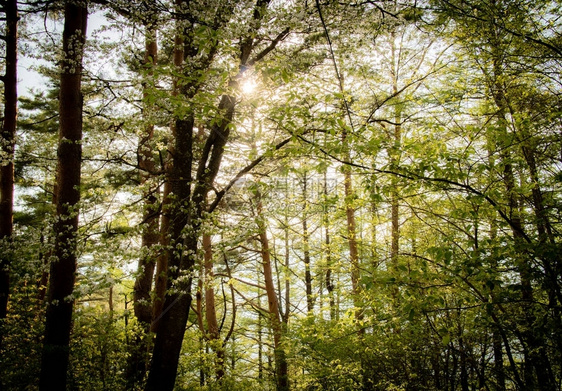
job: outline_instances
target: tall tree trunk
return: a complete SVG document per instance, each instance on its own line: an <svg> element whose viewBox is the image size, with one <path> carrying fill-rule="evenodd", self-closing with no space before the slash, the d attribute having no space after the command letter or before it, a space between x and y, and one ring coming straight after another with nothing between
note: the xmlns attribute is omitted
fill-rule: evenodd
<svg viewBox="0 0 562 391"><path fill-rule="evenodd" d="M217 110L217 121L213 121L209 134L203 144L197 160L195 178L191 177L194 166L193 145L194 113L188 110L175 120L171 170L168 175L173 201L169 206L170 226L168 236L171 244L167 247L168 259L168 293L165 298L163 310L158 321L158 327L149 374L145 390L171 391L174 386L182 343L192 299L191 292L192 279L191 275L196 259L202 221L207 210L206 198L220 169L222 158L229 137L236 104L236 97L225 93L221 98ZM183 72L203 73L209 68L216 52L218 42L212 41L210 47L203 48L193 39L195 35L184 22L192 17L189 2L184 0L175 0L179 15L183 14L184 20L178 22L178 32L176 38L175 58L181 54L184 64L187 58L193 59ZM254 35L259 28L269 0L258 0L254 8L252 25L247 38L240 43L240 64L238 74L229 80L229 89L237 89L238 80L248 66L254 45ZM203 78L188 77L191 81L181 83L180 92L187 102L196 95ZM214 18L215 28L220 28L221 23L226 23L234 5L232 2L228 7L219 7ZM257 55L252 64L268 54L287 33L284 32L261 53Z"/></svg>
<svg viewBox="0 0 562 391"><path fill-rule="evenodd" d="M9 291L10 275L9 271L12 257L13 211L14 187L14 152L16 131L17 113L17 56L18 22L19 18L16 0L8 0L3 2L3 10L5 14L5 20L6 30L3 38L5 42L5 74L1 77L4 84L4 111L0 142L1 146L2 160L0 164L0 247L3 247L0 251L0 324L6 317ZM0 351L2 347L3 336L0 332Z"/></svg>
<svg viewBox="0 0 562 391"><path fill-rule="evenodd" d="M310 235L308 229L308 209L309 205L307 187L308 178L306 172L303 176L303 200L302 223L302 228L303 254L305 270L305 285L306 289L307 313L312 314L314 307L314 299L312 293L312 278L310 262L311 262L310 251Z"/></svg>
<svg viewBox="0 0 562 391"><path fill-rule="evenodd" d="M504 359L502 339L501 330L501 326L498 324L492 324L492 345L494 357L494 371L496 382L496 389L499 391L506 391L506 377L504 365ZM491 219L490 226L490 239L495 240L497 237L497 225L495 221ZM492 259L492 264L493 274L490 278L497 278L496 271L498 268L498 263L496 259ZM490 296L494 303L497 299L498 287L491 288ZM490 168L494 166L494 162L493 158L489 157ZM490 311L494 311L496 310L490 306ZM514 366L513 371L517 370Z"/></svg>
<svg viewBox="0 0 562 391"><path fill-rule="evenodd" d="M399 286L401 279L398 266L398 262L400 235L398 178L394 175L391 180L391 251L390 253L391 267L396 276L397 283L392 288L393 305L399 306ZM400 163L401 151L402 125L401 127L402 115L401 103L399 102L394 104L394 120L393 131L391 136L392 142L389 153L391 170L397 172ZM393 29L390 36L391 42L391 65L392 87L392 93L398 97L399 91L398 85L400 56L397 52L396 41L396 33Z"/></svg>
<svg viewBox="0 0 562 391"><path fill-rule="evenodd" d="M159 267L166 266L166 292L162 302L156 302L154 310L155 319L153 325L157 330L147 382L145 387L146 391L157 390L170 391L174 388L182 343L192 299L191 292L191 268L194 264L197 252L198 230L190 229L189 234L183 237L183 231L193 220L190 206L193 158L192 151L194 118L191 112L175 119L173 126L173 144L170 148L171 160L166 170L166 183L170 189L165 189L162 226L167 225L167 232L162 232L162 241L167 244L159 261ZM182 68L186 57L191 54L190 42L185 40L188 36L186 28L178 21L174 50L174 64L178 71ZM185 85L181 86L175 79L173 95L184 94L189 87ZM182 0L176 0L176 8L181 14L188 5Z"/></svg>
<svg viewBox="0 0 562 391"><path fill-rule="evenodd" d="M205 265L201 263L200 267L197 287L196 298L196 309L197 321L201 334L199 339L200 347L200 352L201 356L199 362L200 360L200 386L204 386L206 384L206 380L207 374L206 375L205 365L203 365L204 359L203 354L206 348L208 348L207 338L207 334L205 326L203 319L203 295L205 280Z"/></svg>
<svg viewBox="0 0 562 391"><path fill-rule="evenodd" d="M344 189L345 201L346 219L347 225L346 225L350 262L352 290L352 294L355 310L354 309L355 318L359 324L359 333L363 334L363 329L360 325L363 318L363 311L360 296L361 291L359 283L360 276L359 261L357 238L354 203L355 192L354 193L350 166L344 164L343 169L344 175ZM349 143L347 139L348 135L346 130L344 129L341 137L345 152L345 160L350 161Z"/></svg>
<svg viewBox="0 0 562 391"><path fill-rule="evenodd" d="M166 251L162 251L158 256L156 263L156 267L154 289L154 298L152 310L152 317L151 332L156 333L159 320L161 316L164 304L165 296L167 285L168 261L168 254ZM160 243L163 249L169 246L169 240L168 235L170 222L168 209L170 204L170 197L171 187L169 182L166 180L163 186L162 203L162 211L160 223Z"/></svg>
<svg viewBox="0 0 562 391"><path fill-rule="evenodd" d="M512 157L510 153L509 145L504 144L500 146L501 165L503 166L503 181L506 189L508 206L514 243L516 250L519 255L516 260L516 266L520 275L522 289L521 290L522 302L525 307L525 312L531 311L533 298L533 289L531 283L531 271L523 249L524 244L523 233L524 232L519 210L519 202L515 189L516 185L515 178L511 161ZM505 113L503 99L503 91L495 93L495 100L499 107L498 118L500 132L499 139L508 139L507 124ZM525 352L524 372L525 384L526 389L531 390L535 389L535 378L533 372L532 363L527 350Z"/></svg>
<svg viewBox="0 0 562 391"><path fill-rule="evenodd" d="M50 269L50 278L40 377L40 390L66 390L66 375L69 358L69 347L74 299L72 298L75 278L77 255L78 205L80 198L81 146L82 132L82 113L83 99L81 91L82 60L86 33L87 15L87 5L67 0L64 11L63 50L60 79L60 120L57 173L56 220L54 227L55 240L53 258Z"/></svg>
<svg viewBox="0 0 562 391"><path fill-rule="evenodd" d="M521 296L523 309L525 316L523 329L521 333L525 350L524 376L526 388L530 390L537 388L543 391L553 390L555 386L555 381L552 375L552 368L545 348L546 344L542 328L536 328L536 318L534 314L534 291L532 283L532 269L529 251L525 249L525 232L519 209L519 202L515 187L515 177L511 161L510 149L512 145L500 141L500 154L504 170L504 181L506 188L513 236L516 250L519 255L516 260L522 287ZM498 108L497 117L500 131L499 140L509 140L507 115L510 107L504 84L502 80L504 76L502 69L502 54L498 51L499 45L493 45L493 74L494 78L492 86L494 102ZM539 228L539 235L546 239L546 230L543 219ZM541 218L540 207L541 200L535 200L540 204L535 206Z"/></svg>
<svg viewBox="0 0 562 391"><path fill-rule="evenodd" d="M332 275L332 268L333 268L331 255L331 244L329 224L329 216L327 208L328 184L326 171L324 171L323 178L323 193L325 205L323 209L323 224L325 229L324 240L325 250L324 250L326 266L325 279L326 288L328 292L328 296L330 312L330 320L337 320L337 314L334 295L334 285Z"/></svg>
<svg viewBox="0 0 562 391"><path fill-rule="evenodd" d="M145 326L150 324L152 316L151 312L150 297L154 268L154 256L151 252L151 248L159 242L158 225L157 195L157 190L149 185L149 181L155 170L155 163L152 156L152 149L150 144L153 138L154 130L154 124L148 123L145 128L139 142L138 155L139 172L141 186L146 186L144 197L144 208L142 242L142 255L139 261L136 281L134 287L134 310L136 318ZM144 65L148 70L146 78L153 76L152 67L156 64L157 52L156 32L154 26L147 24L145 36L145 52ZM149 99L150 89L146 82L143 88L143 95L145 102ZM147 103L144 103L144 113L151 109Z"/></svg>
<svg viewBox="0 0 562 391"><path fill-rule="evenodd" d="M459 344L460 366L460 383L462 391L469 391L469 378L467 364L467 353L465 349L464 343L464 339L462 335L462 331L460 328L461 319L460 321L460 312L459 315Z"/></svg>
<svg viewBox="0 0 562 391"><path fill-rule="evenodd" d="M496 380L496 389L499 391L505 391L506 383L505 384L506 376L504 364L504 357L503 344L505 344L505 350L517 385L522 385L517 367L510 352L510 348L508 339L504 338L505 334L500 323L498 317L495 313L495 308L489 307L489 313L495 323L492 326L492 343L494 355L494 369ZM490 132L486 137L486 144L488 163L490 170L491 175L495 170L497 163L494 153L496 149L496 141ZM496 220L490 219L490 239L493 241L497 239L498 226ZM493 258L491 261L491 267L494 272L490 279L498 278L497 274L498 264L497 259ZM493 302L497 302L498 291L498 287L493 287L490 292L490 296Z"/></svg>
<svg viewBox="0 0 562 391"><path fill-rule="evenodd" d="M174 199L168 206L165 214L169 220L169 231L166 235L170 245L166 247L166 256L168 263L167 288L168 293L165 297L162 311L157 321L157 332L149 374L145 390L172 390L175 383L181 347L192 299L191 292L192 278L190 274L197 255L200 221L204 208L204 202L208 184L202 177L198 189L198 199L192 198L193 134L194 121L193 114L188 114L184 117L177 118L174 125L174 144L172 150L172 160L167 180L170 184L170 197ZM175 66L181 65L191 48L184 40L185 32L181 31L177 34L174 58ZM182 86L182 92L186 93L189 86ZM178 8L182 7L183 1L178 0ZM187 235L182 235L188 226Z"/></svg>
<svg viewBox="0 0 562 391"><path fill-rule="evenodd" d="M197 252L198 230L191 230L187 236L183 237L183 230L192 221L188 211L191 192L191 182L192 140L193 118L177 119L175 126L175 143L171 170L168 181L171 185L171 190L174 200L167 209L170 223L168 236L171 244L166 249L168 264L167 288L168 292L165 298L162 312L157 322L158 326L151 365L146 387L146 390L172 390L174 386L182 343L192 299L191 292L191 286L192 278L189 274L195 261L194 257ZM180 247L184 251L177 251Z"/></svg>
<svg viewBox="0 0 562 391"><path fill-rule="evenodd" d="M224 376L225 372L224 368L225 364L225 351L220 336L220 332L216 314L215 294L213 284L214 275L213 268L213 260L211 236L205 232L203 236L204 262L205 278L205 311L207 326L207 334L211 347L215 353L216 357L215 364L215 374L219 383ZM200 330L204 333L206 331Z"/></svg>
<svg viewBox="0 0 562 391"><path fill-rule="evenodd" d="M540 250L538 256L543 263L546 280L544 284L549 298L549 305L553 310L553 320L556 326L555 330L558 351L562 353L562 323L560 307L562 303L562 296L561 287L558 282L558 278L562 271L562 256L556 251L540 251L551 248L556 242L550 220L544 204L544 196L541 187L540 176L536 160L537 151L532 142L532 137L527 131L523 130L518 138L521 145L522 153L525 159L529 173L532 193L532 206L535 216ZM553 384L556 382L552 379Z"/></svg>
<svg viewBox="0 0 562 391"><path fill-rule="evenodd" d="M262 323L263 315L261 311L258 311L257 327L258 339L258 379L260 382L263 380L264 366L264 362L263 357L264 353L263 332L263 325ZM260 286L261 288L261 271L258 271L257 276L257 283L258 287L257 294L257 302L258 308L262 308L262 296Z"/></svg>
<svg viewBox="0 0 562 391"><path fill-rule="evenodd" d="M193 117L177 120L174 135L175 142L170 177L171 193L174 197L174 202L170 204L170 224L168 256L169 267L168 276L168 294L165 299L163 311L158 322L158 328L146 390L173 390L183 337L192 300L191 291L192 278L191 274L198 248L198 241L203 214L206 207L205 203L206 195L218 172L224 149L230 131L229 126L234 114L235 98L224 94L219 105L219 112L225 113L220 123L214 125L204 147L199 163L193 193L191 189L192 146L193 136ZM176 251L180 247L184 251Z"/></svg>
<svg viewBox="0 0 562 391"><path fill-rule="evenodd" d="M155 164L152 155L152 149L150 144L153 138L154 130L154 125L149 122L145 127L144 132L140 138L138 149L138 158L140 185L145 187L143 196L144 200L143 233L142 231L141 256L138 262L137 274L134 285L133 302L134 313L139 323L140 329L131 347L127 371L127 388L132 389L141 382L146 372L150 342L149 334L151 329L152 313L151 291L155 265L155 255L151 248L159 242L158 226L159 220L157 195L153 194L158 191L150 186L150 179L155 170ZM157 44L156 30L154 25L145 23L145 49L144 66L147 72L145 78L151 78L153 74L152 69L157 60ZM151 93L149 80L143 84L144 116L147 121L147 112L152 109L147 102Z"/></svg>
<svg viewBox="0 0 562 391"><path fill-rule="evenodd" d="M161 215L160 220L160 245L164 250L159 255L156 262L155 287L155 295L152 310L152 318L151 331L156 333L163 314L166 297L166 293L168 286L169 250L171 243L171 221L173 214L173 188L170 180L174 162L168 155L163 162L165 175L163 187ZM175 34L174 42L173 63L177 72L183 67L186 49L184 39L186 33L178 21L176 36ZM177 97L180 92L179 79L174 77L173 83L172 96ZM182 123L179 119L175 119L171 126L173 135L177 135L176 127ZM170 157L175 155L175 140L168 145ZM183 0L176 0L175 4L178 11L186 4ZM189 161L191 171L191 155ZM189 134L191 140L193 136Z"/></svg>
<svg viewBox="0 0 562 391"><path fill-rule="evenodd" d="M290 267L290 256L289 233L289 216L286 210L284 217L284 247L285 251L284 258L284 267L285 293L284 302L285 308L281 315L283 322L287 323L290 312L290 306L291 288L289 275Z"/></svg>
<svg viewBox="0 0 562 391"><path fill-rule="evenodd" d="M494 325L492 331L492 339L494 358L494 369L496 381L496 389L499 391L505 391L506 389L505 375L503 359L503 354L502 341L500 333L497 326Z"/></svg>
<svg viewBox="0 0 562 391"><path fill-rule="evenodd" d="M267 234L261 199L258 193L256 225L257 223L259 240L261 247L261 252L265 286L268 300L269 320L271 328L273 332L275 365L276 383L277 391L289 391L288 370L288 366L285 353L282 344L284 333L278 301L274 283L271 259L269 241Z"/></svg>

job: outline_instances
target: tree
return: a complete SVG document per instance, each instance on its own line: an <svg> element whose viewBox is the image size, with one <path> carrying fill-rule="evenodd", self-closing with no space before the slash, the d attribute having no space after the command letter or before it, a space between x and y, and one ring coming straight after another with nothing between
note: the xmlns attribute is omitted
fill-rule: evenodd
<svg viewBox="0 0 562 391"><path fill-rule="evenodd" d="M264 221L263 206L259 189L256 198L256 224L258 228L258 234L263 268L264 280L268 304L268 314L270 326L273 332L275 364L276 388L279 391L285 391L289 390L288 365L283 341L286 324L283 324L277 294L275 287L273 275L273 267L271 259L271 250L267 233L267 228Z"/></svg>
<svg viewBox="0 0 562 391"><path fill-rule="evenodd" d="M18 141L14 159L15 187L13 228L10 297L0 364L1 377L7 390L33 387L40 375L43 315L48 306L51 325L55 306L40 300L48 273L41 273L43 264L57 268L56 256L75 255L74 301L66 386L75 389L221 389L508 390L555 389L561 378L562 337L560 231L561 189L560 30L559 1L433 0L424 3L388 1L293 2L202 0L112 2L96 0L95 22L101 26L90 33L82 67L83 126L78 234L59 233L63 224L75 230L74 213L54 230L47 229L55 215L52 204L62 197L60 172L55 178L55 136L69 121L57 98L66 91L43 53L62 53L55 32L61 27L63 2L28 2L17 5L30 33L19 36L22 55L33 54L33 66L49 77L48 86L20 99ZM78 247L60 255L64 237L71 237ZM27 12L37 9L50 12L44 22ZM58 278L56 270L51 276L51 293Z"/></svg>
<svg viewBox="0 0 562 391"><path fill-rule="evenodd" d="M17 1L13 0L7 0L0 3L1 9L5 15L5 33L1 36L5 43L5 72L1 79L4 85L3 94L4 111L2 121L2 131L0 141L1 145L0 192L0 244L2 244L2 250L0 254L0 351L2 347L2 324L7 314L10 276L11 252L13 229L14 176L14 155L17 115L17 55L18 23L19 19Z"/></svg>
<svg viewBox="0 0 562 391"><path fill-rule="evenodd" d="M228 141L236 104L234 93L238 85L238 81L247 68L263 58L288 34L288 29L282 31L260 52L254 53L256 49L255 34L259 31L267 10L268 1L258 1L252 9L248 29L242 38L238 55L238 71L228 82L228 91L220 97L215 118L212 122L208 134L200 146L199 156L195 155L194 132L196 111L192 108L183 109L176 118L174 129L174 143L171 167L167 177L171 187L172 202L169 211L172 217L168 234L170 245L168 249L168 294L165 299L163 312L158 322L158 328L146 390L159 389L172 389L175 381L180 350L192 299L191 295L192 273L197 253L202 221L207 208L205 200L219 172L224 149ZM229 21L233 5L229 3L223 8L209 10L208 5L185 3L181 1L177 3L178 11L186 19L180 20L176 41L176 54L183 57L184 64L187 60L194 62L178 83L180 94L188 100L194 99L202 85L205 74L213 60L220 42L216 39L212 40L210 48L196 39L200 28L220 35L222 27ZM202 25L193 22L194 14L202 11L202 6L208 14L209 22Z"/></svg>
<svg viewBox="0 0 562 391"><path fill-rule="evenodd" d="M538 317L547 316L535 306L538 293L534 283L536 272L540 274L539 280L548 293L550 307L556 300L558 283L551 273L558 262L552 258L538 255L533 248L540 243L554 243L552 235L548 240L549 222L545 209L534 149L540 142L540 137L531 137L528 125L523 118L530 119L527 108L521 103L535 92L521 94L524 87L529 91L536 91L533 84L544 83L541 79L542 70L526 55L528 51L544 50L557 52L546 40L536 38L538 30L544 28L529 22L528 10L516 4L501 2L477 2L472 4L476 11L474 16L470 15L464 7L452 2L442 2L443 7L452 17L459 29L459 36L466 37L469 32L478 45L467 44L463 45L482 71L482 80L487 89L487 98L492 102L495 112L493 117L494 131L491 135L492 154L496 156L498 175L504 183L506 196L504 211L505 220L509 224L513 249L519 254L514 260L514 265L518 270L521 287L521 299L525 309L516 328L516 334L521 341L525 361L523 369L523 377L519 382L520 387L549 390L554 388L555 381L549 356L546 350L545 330L537 326ZM530 202L526 201L525 191L522 187L522 183L531 183ZM533 264L534 256L540 259L540 273ZM535 230L528 228L526 220L534 220ZM527 206L534 212L534 218L524 212ZM555 314L552 320L558 322L559 314Z"/></svg>
<svg viewBox="0 0 562 391"><path fill-rule="evenodd" d="M146 14L142 16L145 39L145 50L141 72L144 79L143 87L143 113L146 122L140 137L138 150L139 183L143 190L144 208L141 256L139 260L133 293L134 312L140 326L140 333L131 348L129 375L130 386L140 383L144 377L149 359L151 325L153 317L153 303L151 297L152 284L157 256L153 248L160 242L158 205L159 191L152 178L156 175L156 164L152 150L155 126L151 118L151 111L156 110L149 102L154 84L154 68L157 63L158 44L157 39L157 29L158 15L144 1L142 5L146 10Z"/></svg>
<svg viewBox="0 0 562 391"><path fill-rule="evenodd" d="M68 366L69 346L74 301L73 294L77 257L76 253L80 191L81 145L82 133L82 108L83 100L81 90L82 64L86 32L87 14L87 6L66 2L64 10L65 22L63 33L63 58L60 71L60 124L57 171L56 200L55 246L51 263L44 341L41 365L40 390L64 390L66 386L66 374Z"/></svg>

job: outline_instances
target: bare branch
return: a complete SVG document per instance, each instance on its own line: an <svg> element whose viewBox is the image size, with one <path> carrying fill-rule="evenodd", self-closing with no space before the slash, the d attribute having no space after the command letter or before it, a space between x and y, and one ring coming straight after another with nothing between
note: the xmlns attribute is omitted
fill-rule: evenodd
<svg viewBox="0 0 562 391"><path fill-rule="evenodd" d="M276 151L280 149L284 146L291 141L292 137L286 139L275 145L272 149L267 151L249 164L240 171L238 173L227 185L227 186L220 191L216 193L215 199L208 209L208 212L213 212L216 208L226 193L234 186L237 181L249 172L258 165L272 152Z"/></svg>
<svg viewBox="0 0 562 391"><path fill-rule="evenodd" d="M253 58L249 61L247 65L250 66L254 65L256 63L262 59L269 53L274 50L279 43L280 42L287 37L290 31L290 27L288 27L280 33L271 43Z"/></svg>
<svg viewBox="0 0 562 391"><path fill-rule="evenodd" d="M432 183L440 183L447 184L461 190L484 198L498 213L504 221L508 223L510 227L519 233L527 243L532 243L531 238L506 214L495 200L483 192L466 183L461 183L445 178L433 178L414 173L406 170L398 171L379 169L373 167L369 167L359 164L344 160L327 151L316 143L307 139L301 135L296 136L305 143L312 145L324 154L339 163L354 167L359 168L368 172L375 173L386 174L395 176L410 180L419 180Z"/></svg>

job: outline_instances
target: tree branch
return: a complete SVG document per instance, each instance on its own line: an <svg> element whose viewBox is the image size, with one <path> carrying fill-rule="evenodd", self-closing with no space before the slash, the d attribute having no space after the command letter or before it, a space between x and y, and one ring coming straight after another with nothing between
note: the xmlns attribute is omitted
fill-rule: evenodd
<svg viewBox="0 0 562 391"><path fill-rule="evenodd" d="M292 137L291 137L284 140L277 144L271 149L267 151L253 161L237 173L235 177L220 191L216 193L215 199L208 209L209 213L214 211L224 196L234 185L237 181L259 164L272 152L276 151L280 149L284 146L291 141Z"/></svg>
<svg viewBox="0 0 562 391"><path fill-rule="evenodd" d="M269 53L275 49L279 42L280 42L285 38L287 37L290 31L290 27L288 27L280 33L271 43L253 58L249 60L247 66L251 66L262 59Z"/></svg>
<svg viewBox="0 0 562 391"><path fill-rule="evenodd" d="M237 308L235 298L235 292L232 284L229 284L232 298L232 315L231 324L229 330L223 340L223 347L225 347L228 341L233 333L235 327L236 319ZM229 278L232 278L231 270L226 256L224 256L224 260L226 268ZM225 301L225 307L226 305L226 299Z"/></svg>
<svg viewBox="0 0 562 391"><path fill-rule="evenodd" d="M312 145L324 154L334 160L342 164L362 169L374 173L386 174L395 176L410 180L421 180L427 182L442 183L447 184L460 189L469 193L477 195L485 199L498 213L504 221L508 223L510 227L519 233L528 244L532 243L531 238L523 231L521 227L517 226L501 208L497 202L489 196L468 184L461 183L445 178L436 178L428 177L404 170L403 172L373 168L341 159L327 151L312 141L305 138L301 135L297 135L298 138L307 144Z"/></svg>

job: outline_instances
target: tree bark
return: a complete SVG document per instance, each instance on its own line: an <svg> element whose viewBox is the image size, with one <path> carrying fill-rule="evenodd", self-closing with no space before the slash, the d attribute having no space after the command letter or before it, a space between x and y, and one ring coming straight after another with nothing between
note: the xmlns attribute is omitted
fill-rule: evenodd
<svg viewBox="0 0 562 391"><path fill-rule="evenodd" d="M236 104L236 97L225 93L221 98L218 107L218 120L214 122L197 158L196 175L192 177L194 166L193 145L194 113L189 111L175 120L171 168L167 178L170 183L172 201L169 206L170 223L168 236L170 243L166 251L168 259L168 293L165 298L163 310L158 321L158 327L149 374L145 390L171 391L175 383L181 347L192 300L191 291L192 279L191 275L198 251L198 242L201 232L201 226L207 207L207 194L212 187L220 168L225 147L229 137ZM180 22L176 39L175 64L181 53L184 64L187 57L191 59L189 71L195 74L205 72L211 64L217 49L217 42L211 42L210 47L200 48L198 43L192 41L193 35L189 27ZM259 27L269 0L258 0L253 13L254 23L246 39L241 41L240 52L240 64L238 74L229 80L229 88L237 89L238 80L248 66L254 45L254 35ZM188 81L183 80L178 91L188 100L194 97L200 87L201 79L191 76ZM218 8L214 17L217 29L227 21L232 8ZM255 63L273 49L286 32L252 60ZM184 12L190 13L189 3L184 0L175 0L180 15Z"/></svg>
<svg viewBox="0 0 562 391"><path fill-rule="evenodd" d="M307 305L307 313L312 314L314 307L314 300L312 292L312 282L310 248L310 235L308 229L308 204L309 204L307 191L308 179L306 172L303 176L303 210L302 231L303 251L305 271L305 281Z"/></svg>
<svg viewBox="0 0 562 391"><path fill-rule="evenodd" d="M399 268L399 259L398 259L400 239L400 229L399 216L400 210L399 203L398 178L394 175L391 180L391 254L390 252L391 267L395 275L396 281L392 288L393 305L397 307L399 304L400 298L399 286L401 279ZM391 170L397 171L400 163L401 151L402 125L401 127L402 115L402 111L400 103L394 104L394 122L392 136L392 143L389 153ZM393 30L390 35L391 43L391 61L392 91L393 95L398 96L399 92L398 84L400 56L397 52L396 41L396 32Z"/></svg>
<svg viewBox="0 0 562 391"><path fill-rule="evenodd" d="M224 377L225 353L222 341L220 339L220 332L216 314L215 296L213 284L214 275L213 268L213 260L211 236L205 232L203 236L204 262L205 278L205 311L207 326L208 337L211 347L215 353L216 357L215 364L215 371L216 377L219 382ZM204 333L206 330L200 330Z"/></svg>
<svg viewBox="0 0 562 391"><path fill-rule="evenodd" d="M332 274L332 267L333 269L331 254L332 256L329 220L329 213L327 204L328 190L328 183L326 170L323 174L323 194L325 205L323 208L323 215L322 219L324 227L324 244L325 248L324 250L326 266L325 279L326 288L328 293L329 306L330 310L330 320L337 320L337 309L335 304L334 291L335 289Z"/></svg>
<svg viewBox="0 0 562 391"><path fill-rule="evenodd" d="M143 196L144 202L143 231L141 241L141 256L138 262L138 266L133 293L133 305L135 317L139 323L140 328L130 349L127 372L127 388L132 389L141 382L146 372L150 342L149 334L151 330L152 314L152 303L150 295L155 265L155 256L151 248L159 242L158 227L159 223L157 190L150 187L149 182L155 170L155 165L150 144L153 138L154 130L154 125L148 122L140 139L138 149L138 158L140 185L145 187ZM153 68L157 60L157 51L156 30L154 25L150 23L145 23L145 47L144 66L147 73L145 77L150 79L153 75ZM146 121L147 113L151 108L147 102L150 94L150 80L146 80L143 86L143 110Z"/></svg>
<svg viewBox="0 0 562 391"><path fill-rule="evenodd" d="M152 316L150 302L150 294L152 283L154 267L154 256L151 252L151 247L159 242L158 227L158 216L156 190L149 187L145 190L144 199L144 208L142 242L143 256L139 259L137 275L134 287L134 311L137 318L142 324L150 324ZM153 138L154 130L154 125L149 123L146 127L139 143L138 158L140 182L141 186L146 186L155 170L155 165L150 144ZM153 73L150 69L156 62L157 51L156 34L154 26L146 26L145 59L144 58L145 67L149 69L147 77L151 77ZM143 86L143 97L146 102L150 94L149 87ZM145 103L144 111L151 110Z"/></svg>
<svg viewBox="0 0 562 391"><path fill-rule="evenodd" d="M347 164L342 167L344 174L344 188L347 229L348 243L350 262L352 290L352 295L355 309L354 310L355 318L358 323L359 329L359 334L363 334L363 330L360 324L363 319L363 312L360 297L360 288L359 281L360 277L358 248L354 206L353 201L355 194L354 192L350 167ZM346 129L344 129L341 137L345 152L345 160L350 162L349 144L347 139L348 135Z"/></svg>
<svg viewBox="0 0 562 391"><path fill-rule="evenodd" d="M500 333L497 326L493 324L492 335L492 339L494 358L494 369L496 381L496 389L499 391L505 391L506 389L505 374L503 360L503 352L502 341Z"/></svg>
<svg viewBox="0 0 562 391"><path fill-rule="evenodd" d="M154 289L155 292L152 309L152 315L151 332L157 333L159 321L163 310L167 285L168 261L168 254L166 251L162 251L159 255L156 262L156 267ZM169 213L170 197L171 187L169 181L166 180L163 186L162 203L162 210L160 222L160 245L165 249L170 245L168 235L170 223Z"/></svg>
<svg viewBox="0 0 562 391"><path fill-rule="evenodd" d="M289 391L288 368L285 352L282 346L282 341L284 333L278 301L274 283L271 259L269 243L263 213L263 208L259 193L257 196L257 217L256 221L261 249L262 263L264 275L264 281L268 301L269 321L273 332L276 382L277 391Z"/></svg>
<svg viewBox="0 0 562 391"><path fill-rule="evenodd" d="M192 278L190 274L197 255L200 220L204 206L204 196L198 205L192 196L193 138L194 117L189 113L176 119L173 127L174 144L171 149L172 159L167 180L170 185L170 203L164 213L169 222L168 232L163 234L169 243L165 250L168 265L167 282L167 294L164 300L162 311L157 320L157 331L149 373L145 390L173 390L178 368L180 351L192 300L191 292ZM183 27L179 27L175 41L174 64L180 69L187 55L192 55L195 50L185 38L189 36ZM174 90L185 95L193 95L196 85L184 85L179 88L177 83ZM176 5L180 11L184 6L184 0L177 0ZM206 194L206 190L201 190L201 194ZM183 235L185 227L188 234Z"/></svg>
<svg viewBox="0 0 562 391"><path fill-rule="evenodd" d="M511 145L504 141L499 144L501 160L503 165L504 182L508 198L508 203L512 225L512 231L515 248L520 255L516 258L516 262L522 286L521 293L522 305L524 313L524 323L523 330L520 334L523 340L525 361L524 368L525 387L530 390L537 388L543 391L553 390L556 382L552 375L552 369L549 358L546 352L546 344L542 330L535 325L536 319L533 308L534 302L534 289L532 283L533 273L529 251L525 249L524 227L519 208L519 201L515 186L515 176L511 160ZM502 69L502 54L499 50L499 42L493 45L492 53L493 57L493 82L491 86L493 93L494 102L498 108L497 117L500 130L500 140L509 139L507 114L509 110L509 102L505 87L501 81L504 76ZM544 222L539 220L539 241L546 238ZM539 205L534 205L540 218L540 204L542 200L538 199Z"/></svg>
<svg viewBox="0 0 562 391"><path fill-rule="evenodd" d="M192 299L191 292L191 285L192 279L189 274L194 263L197 250L198 230L196 226L183 238L183 231L192 220L189 214L189 207L191 195L192 138L193 118L177 119L175 126L175 142L171 170L168 181L171 185L171 190L174 200L169 206L169 216L170 220L169 233L170 244L166 250L169 265L167 286L168 290L158 324L158 328L146 390L172 390L175 382L181 347Z"/></svg>
<svg viewBox="0 0 562 391"><path fill-rule="evenodd" d="M73 295L77 257L76 252L80 193L82 121L83 98L81 92L82 61L86 33L87 15L87 6L82 3L67 1L64 8L63 53L60 78L60 120L57 173L56 220L54 227L55 240L53 256L50 268L50 278L40 377L40 390L65 390L69 355L69 348L74 300Z"/></svg>
<svg viewBox="0 0 562 391"><path fill-rule="evenodd" d="M9 292L10 277L9 272L12 256L11 246L13 230L14 169L14 152L16 131L17 113L17 60L18 50L17 46L18 32L18 17L17 0L9 0L4 2L4 11L6 20L5 43L5 73L3 77L4 87L4 108L1 140L2 156L5 156L0 165L0 244L2 248L0 255L0 323L6 318ZM2 345L3 335L0 333L0 350Z"/></svg>

